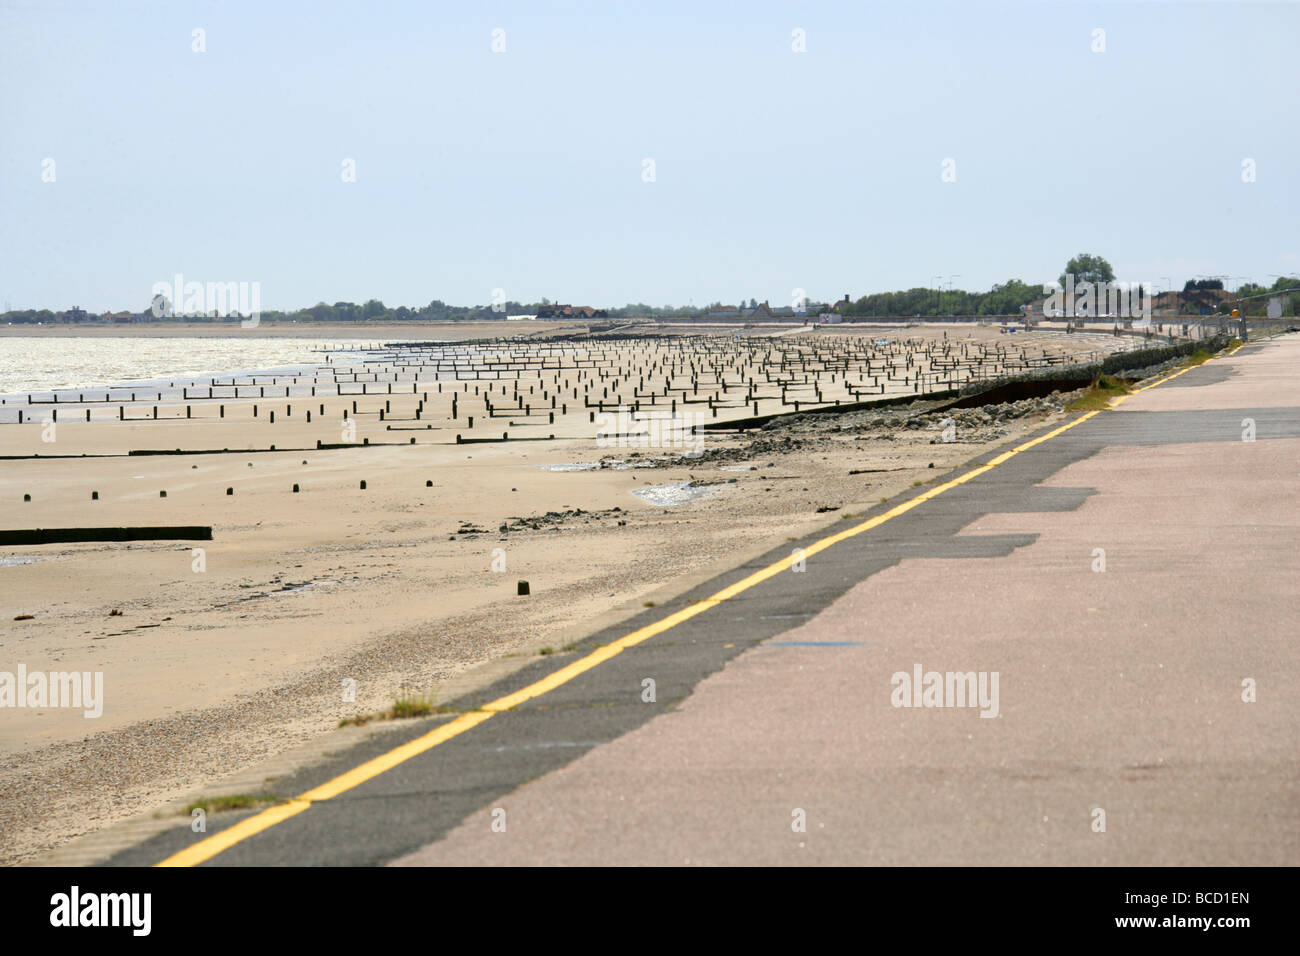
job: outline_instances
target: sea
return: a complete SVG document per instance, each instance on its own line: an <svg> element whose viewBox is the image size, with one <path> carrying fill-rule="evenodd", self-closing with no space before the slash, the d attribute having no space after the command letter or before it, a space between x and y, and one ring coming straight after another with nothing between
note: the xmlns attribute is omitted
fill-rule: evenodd
<svg viewBox="0 0 1300 956"><path fill-rule="evenodd" d="M48 337L0 336L0 396L10 397L61 390L147 384L216 375L235 375L292 370L324 364L326 352L359 347L363 343L315 338L189 337Z"/></svg>

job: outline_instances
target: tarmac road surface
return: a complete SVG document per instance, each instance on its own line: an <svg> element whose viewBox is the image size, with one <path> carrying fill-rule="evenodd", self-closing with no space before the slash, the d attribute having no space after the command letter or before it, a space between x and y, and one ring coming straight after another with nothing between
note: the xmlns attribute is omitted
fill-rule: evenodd
<svg viewBox="0 0 1300 956"><path fill-rule="evenodd" d="M205 834L192 833L187 821L109 859L108 864L234 865L729 864L922 864L1177 865L1294 864L1300 857L1300 508L1300 338L1290 335L1213 360L1005 452L978 460L934 483L760 558L503 681L456 703L459 712L412 722L275 785L298 800L264 810L212 815ZM801 571L791 550L805 548Z"/></svg>

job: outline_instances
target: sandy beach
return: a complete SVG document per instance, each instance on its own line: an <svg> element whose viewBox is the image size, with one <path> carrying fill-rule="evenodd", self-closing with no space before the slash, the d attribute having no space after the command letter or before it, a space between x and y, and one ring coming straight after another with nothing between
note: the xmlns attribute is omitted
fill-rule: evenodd
<svg viewBox="0 0 1300 956"><path fill-rule="evenodd" d="M0 660L36 670L102 671L105 702L99 719L61 708L10 709L1 725L0 862L14 862L227 777L266 757L327 733L342 719L385 709L404 694L444 699L496 674L686 587L692 580L923 482L1062 414L1059 403L1027 402L997 414L962 413L946 439L931 404L796 419L759 430L711 432L699 438L703 456L596 441L591 410L578 402L552 424L519 417L517 435L556 434L555 440L456 444L455 434L469 433L464 405L455 419L435 388L415 418L425 384L394 393L162 402L157 420L145 416L156 400L127 401L124 421L106 404L85 423L83 406L60 408L56 442L42 442L41 420L1 426L0 523L4 528L211 525L213 540L51 544L1 549ZM1029 348L1059 348L1064 336L1032 333L1016 342ZM815 375L825 390L846 387L842 371ZM339 434L349 420L357 430L352 443L338 448ZM511 429L496 419L471 434L491 435ZM176 449L207 454L131 455L130 451ZM996 342L995 328L969 330L969 336ZM952 330L925 329L932 340ZM1082 336L1072 346L1096 348Z"/></svg>

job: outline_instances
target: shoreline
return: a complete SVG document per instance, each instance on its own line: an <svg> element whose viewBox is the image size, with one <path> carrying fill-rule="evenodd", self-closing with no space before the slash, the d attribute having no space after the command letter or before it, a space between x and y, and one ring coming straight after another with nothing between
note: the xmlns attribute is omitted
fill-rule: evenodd
<svg viewBox="0 0 1300 956"><path fill-rule="evenodd" d="M332 341L373 341L407 339L438 338L453 341L475 338L506 337L542 331L550 332L576 328L573 322L521 321L481 321L457 323L429 323L417 322L377 325L337 323L264 323L246 330L236 321L221 323L183 323L175 322L100 324L81 323L64 325L0 324L0 337L87 338L305 338Z"/></svg>
<svg viewBox="0 0 1300 956"><path fill-rule="evenodd" d="M689 459L637 444L601 444L595 402L635 396L665 409L668 389L690 414L725 422L753 411L742 382L757 374L753 403L769 414L792 408L763 374L784 356L823 351L840 362L786 385L810 406L851 395L842 363L850 344L835 335L748 343L643 340L598 344L596 357L531 368L528 377L456 379L446 392L437 385L335 389L330 369L320 396L250 395L128 404L125 420L106 405L59 415L56 445L42 440L43 425L0 425L0 454L19 455L0 474L0 524L10 528L211 526L212 541L81 542L5 548L4 553L38 560L1 567L0 613L13 621L0 641L2 661L36 671L103 671L105 714L89 721L64 709L7 711L0 725L0 787L12 796L0 806L0 862L18 861L230 777L274 755L322 738L344 718L386 709L412 690L445 702L494 669L562 648L604 616L629 614L707 569L791 539L920 485L1061 415L1038 399L1011 415L955 410L956 435L944 438L932 402L814 415L789 414L761 428L704 433L704 458ZM942 360L945 330L906 329ZM899 344L889 391L908 394ZM707 360L720 363L696 379L672 369ZM1058 341L1025 336L1015 346L1058 349ZM971 344L997 343L997 330L971 330ZM702 493L690 501L666 493L687 485ZM127 455L150 448L193 452L180 455ZM355 680L355 700L340 697L341 681ZM607 468L553 470L596 460ZM505 431L539 440L496 441ZM485 443L456 444L461 431Z"/></svg>

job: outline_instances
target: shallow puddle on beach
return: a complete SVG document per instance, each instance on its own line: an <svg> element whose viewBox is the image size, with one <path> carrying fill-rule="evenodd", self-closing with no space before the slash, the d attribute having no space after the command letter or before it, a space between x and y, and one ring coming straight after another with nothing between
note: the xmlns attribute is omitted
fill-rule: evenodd
<svg viewBox="0 0 1300 956"><path fill-rule="evenodd" d="M536 466L540 469L555 472L581 472L603 470L611 470L622 471L632 469L636 467L635 463L619 459L605 459L601 461L564 463L552 465L546 465Z"/></svg>
<svg viewBox="0 0 1300 956"><path fill-rule="evenodd" d="M543 470L555 472L575 472L599 470L600 466L600 462L575 462L573 463L565 463L537 466Z"/></svg>
<svg viewBox="0 0 1300 956"><path fill-rule="evenodd" d="M632 491L633 495L651 504L663 506L686 504L703 497L714 489L695 487L689 482L652 486Z"/></svg>

